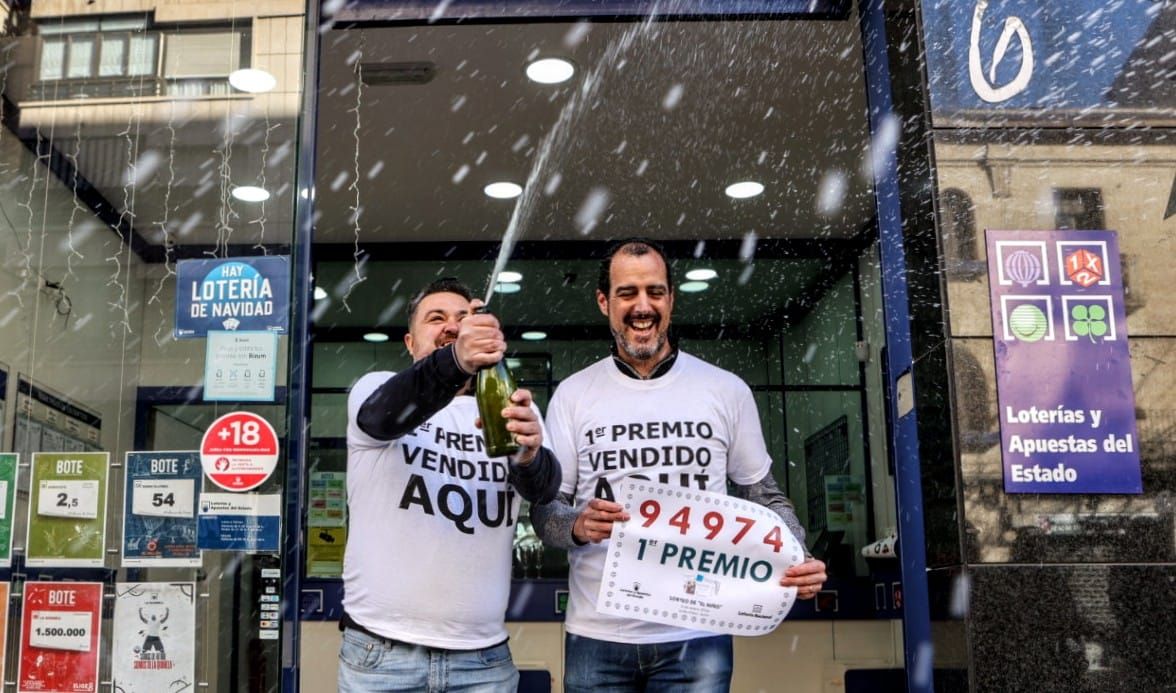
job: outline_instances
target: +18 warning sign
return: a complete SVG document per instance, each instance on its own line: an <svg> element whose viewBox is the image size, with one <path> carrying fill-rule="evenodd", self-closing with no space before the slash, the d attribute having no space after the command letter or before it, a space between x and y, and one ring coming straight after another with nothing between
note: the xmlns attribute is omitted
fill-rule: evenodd
<svg viewBox="0 0 1176 693"><path fill-rule="evenodd" d="M273 472L277 463L279 450L276 432L264 418L254 413L241 411L228 414L215 420L205 432L201 445L201 463L205 474L218 486L226 490L240 492L253 490L265 482Z"/></svg>

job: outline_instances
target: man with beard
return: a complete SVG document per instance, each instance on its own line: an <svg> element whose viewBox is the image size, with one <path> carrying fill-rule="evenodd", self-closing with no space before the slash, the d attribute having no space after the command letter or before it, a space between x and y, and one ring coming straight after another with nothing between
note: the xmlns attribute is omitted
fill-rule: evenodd
<svg viewBox="0 0 1176 693"><path fill-rule="evenodd" d="M792 506L775 482L751 390L740 378L678 349L668 336L674 297L669 267L658 244L645 239L630 239L613 246L602 262L596 295L599 310L607 317L614 340L612 354L565 379L554 394L546 418L552 447L564 470L560 498L532 509L532 522L544 542L569 550L569 602L566 620L565 692L576 693L598 690L621 691L668 690L729 691L733 661L732 637L599 613L595 608L613 523L630 519L613 497L613 486L629 475L725 494L728 480L733 482L735 495L767 506L779 515L803 547L805 535ZM824 563L811 558L787 571L779 584L797 588L798 598L813 599L825 580ZM641 470L622 460L641 458Z"/></svg>
<svg viewBox="0 0 1176 693"><path fill-rule="evenodd" d="M518 389L502 413L521 450L511 457L489 458L478 426L476 401L470 395L473 374L503 359L506 345L495 316L473 312L480 305L456 279L440 279L426 286L409 305L409 330L403 341L414 363L405 372L371 372L358 380L348 396L348 495L350 534L345 553L343 614L338 687L341 692L384 691L515 691L519 675L510 657L504 619L509 594L512 547L520 496L536 503L552 499L558 490L561 470L549 451L542 447L543 432L529 391Z"/></svg>

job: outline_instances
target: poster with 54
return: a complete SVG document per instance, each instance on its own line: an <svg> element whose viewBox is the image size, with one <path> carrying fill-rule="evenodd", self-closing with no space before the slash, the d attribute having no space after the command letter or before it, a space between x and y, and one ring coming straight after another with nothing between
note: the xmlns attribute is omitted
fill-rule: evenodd
<svg viewBox="0 0 1176 693"><path fill-rule="evenodd" d="M126 490L124 497L122 565L127 566L201 566L202 555L197 546L197 526L196 503L202 476L198 451L161 452L128 452L126 456Z"/></svg>

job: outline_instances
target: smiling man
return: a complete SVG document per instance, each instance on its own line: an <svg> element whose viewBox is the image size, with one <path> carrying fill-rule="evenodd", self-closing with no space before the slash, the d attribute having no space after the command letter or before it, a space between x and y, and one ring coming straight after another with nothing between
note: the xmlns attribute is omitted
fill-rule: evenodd
<svg viewBox="0 0 1176 693"><path fill-rule="evenodd" d="M557 492L561 469L543 445L543 431L527 390L516 390L503 414L521 449L512 457L489 458L476 424L477 406L470 392L471 377L480 368L494 365L504 356L506 345L495 316L478 313L467 288L455 280L442 278L425 287L411 303L405 345L414 362L407 371L369 373L358 380L348 396L348 496L350 534L344 559L344 592L338 689L348 693L375 691L516 691L518 676L509 651L504 620L510 585L511 556L520 496L532 501L549 501Z"/></svg>
<svg viewBox="0 0 1176 693"><path fill-rule="evenodd" d="M553 396L546 419L552 448L564 471L560 498L532 509L532 522L543 541L569 550L569 603L566 621L565 692L687 690L696 692L729 691L732 672L732 637L599 613L595 607L613 523L629 519L614 499L613 486L629 475L724 494L730 479L737 496L771 507L804 545L804 533L791 504L776 486L751 390L740 378L678 349L669 336L674 299L670 269L658 244L644 239L631 239L614 245L602 262L595 299L613 334L612 354L564 380ZM814 598L825 580L824 563L811 558L787 571L780 585L797 588L799 599ZM641 470L615 462L640 453Z"/></svg>

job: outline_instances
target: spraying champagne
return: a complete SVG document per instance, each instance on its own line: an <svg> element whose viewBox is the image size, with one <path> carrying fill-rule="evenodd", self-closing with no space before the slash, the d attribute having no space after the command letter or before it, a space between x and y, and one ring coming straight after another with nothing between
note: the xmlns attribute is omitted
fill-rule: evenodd
<svg viewBox="0 0 1176 693"><path fill-rule="evenodd" d="M481 419L483 435L489 457L500 457L517 453L520 448L512 433L506 429L506 421L501 411L512 404L510 398L517 388L504 358L494 364L481 368L477 373L475 389L475 397ZM478 311L483 312L485 307L478 307Z"/></svg>

